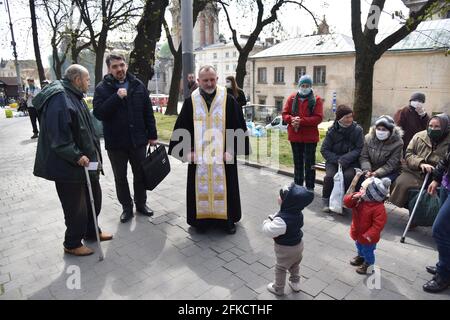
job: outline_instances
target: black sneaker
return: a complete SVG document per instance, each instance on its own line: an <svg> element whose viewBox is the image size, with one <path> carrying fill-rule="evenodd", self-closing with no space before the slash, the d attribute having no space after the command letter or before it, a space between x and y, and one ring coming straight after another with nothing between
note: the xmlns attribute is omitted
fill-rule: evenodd
<svg viewBox="0 0 450 320"><path fill-rule="evenodd" d="M30 138L33 139L39 138L38 137L38 133L34 133L32 137Z"/></svg>

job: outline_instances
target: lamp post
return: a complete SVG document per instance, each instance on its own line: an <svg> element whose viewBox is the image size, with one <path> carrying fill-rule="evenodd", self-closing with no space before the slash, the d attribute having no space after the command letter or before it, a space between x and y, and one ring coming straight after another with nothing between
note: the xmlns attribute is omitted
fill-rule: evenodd
<svg viewBox="0 0 450 320"><path fill-rule="evenodd" d="M5 3L9 19L9 22L12 40L11 43L13 47L13 54L15 61L15 66L17 75L18 93L20 97L23 93L22 83L20 73L20 67L18 61L18 57L16 49L16 44L14 34L13 25L11 19L10 11L9 6L9 1L5 0L6 1Z"/></svg>
<svg viewBox="0 0 450 320"><path fill-rule="evenodd" d="M194 73L193 47L193 0L183 0L181 3L181 9L182 31L182 53L183 75L183 89L184 97L187 98L190 96L190 91L188 87L187 77L189 73Z"/></svg>
<svg viewBox="0 0 450 320"><path fill-rule="evenodd" d="M161 61L157 60L155 62L155 75L156 93L157 107L157 111L162 112L162 111L158 109L160 109L159 92L158 84L159 70L160 62Z"/></svg>

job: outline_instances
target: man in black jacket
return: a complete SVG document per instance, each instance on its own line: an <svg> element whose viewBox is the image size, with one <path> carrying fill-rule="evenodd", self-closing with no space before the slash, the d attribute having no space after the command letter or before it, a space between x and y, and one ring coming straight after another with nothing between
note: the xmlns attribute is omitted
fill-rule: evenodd
<svg viewBox="0 0 450 320"><path fill-rule="evenodd" d="M137 211L147 216L152 216L153 212L145 205L147 199L141 163L145 159L147 145L157 145L157 132L151 103L148 92L144 84L133 75L127 72L128 67L123 56L119 54L111 53L106 59L108 73L96 88L93 101L95 117L103 122L103 127L105 146L112 165L118 199L124 209L120 218L121 222L128 222L133 216L133 204L127 180L127 166L130 161L133 173L134 199Z"/></svg>
<svg viewBox="0 0 450 320"><path fill-rule="evenodd" d="M95 205L96 215L100 214L102 196L99 181L102 160L101 155L100 143L94 131L89 110L83 98L89 87L90 80L88 70L82 66L74 64L68 67L63 80L55 81L39 93L32 101L40 118L40 124L41 132L39 137L34 168L34 175L50 180L55 182L58 195L64 211L66 230L64 244L64 252L78 256L91 255L94 251L82 244L82 238L92 240L96 238L96 232L92 213L84 168L88 166L90 162L98 162L97 171L90 171L90 177ZM99 231L101 241L111 240L113 235Z"/></svg>

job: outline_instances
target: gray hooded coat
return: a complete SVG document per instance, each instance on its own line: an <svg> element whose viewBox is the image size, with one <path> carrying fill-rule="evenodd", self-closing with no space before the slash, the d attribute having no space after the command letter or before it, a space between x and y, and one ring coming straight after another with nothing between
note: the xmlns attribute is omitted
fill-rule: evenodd
<svg viewBox="0 0 450 320"><path fill-rule="evenodd" d="M400 127L395 126L391 135L384 141L379 140L376 136L375 126L373 126L365 137L365 142L359 159L361 165L361 169L373 172L375 172L377 177L384 177L400 169L401 165L401 160L403 156L403 131Z"/></svg>

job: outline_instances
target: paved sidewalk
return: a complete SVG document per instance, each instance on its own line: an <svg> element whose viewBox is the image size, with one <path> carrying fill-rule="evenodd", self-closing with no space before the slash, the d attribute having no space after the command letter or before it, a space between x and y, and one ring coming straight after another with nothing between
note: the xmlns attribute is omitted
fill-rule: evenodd
<svg viewBox="0 0 450 320"><path fill-rule="evenodd" d="M220 230L213 230L203 235L196 234L185 222L185 210L186 166L171 158L172 172L154 192L149 192L149 204L155 211L155 217L150 219L137 215L131 223L123 224L119 222L121 210L116 200L113 177L109 161L105 152L105 176L101 178L103 202L100 224L105 231L114 232L114 240L102 244L106 259L99 263L97 255L81 258L64 255L62 245L65 228L62 211L53 183L33 176L32 171L37 141L28 139L32 134L29 118L2 119L0 125L0 299L279 299L266 291L266 284L274 278L273 240L263 237L260 226L267 215L277 210L276 198L278 188L292 180L288 177L266 173L260 170L244 166L239 169L243 216L235 235L228 235ZM354 246L348 234L351 217L332 216L320 212L320 187L316 187L316 198L313 204L304 210L305 222L304 232L305 250L301 268L302 291L294 294L288 287L286 296L280 299L299 300L326 299L450 299L450 289L439 295L425 294L420 287L431 277L425 270L425 265L436 263L437 255L430 234L430 228L418 228L408 234L407 243L401 245L399 241L407 220L407 213L388 206L388 222L377 250L377 264L381 269L380 282L369 280L369 284L379 284L380 289L369 290L366 277L358 275L347 261L355 255ZM74 270L81 269L81 288L70 290ZM89 243L92 248L96 248L95 243Z"/></svg>

